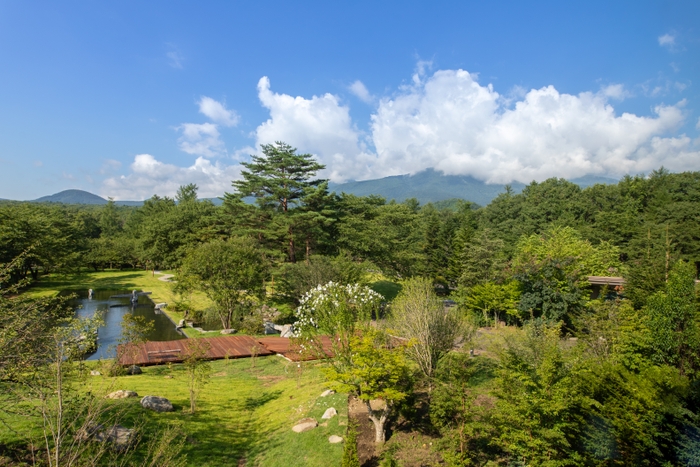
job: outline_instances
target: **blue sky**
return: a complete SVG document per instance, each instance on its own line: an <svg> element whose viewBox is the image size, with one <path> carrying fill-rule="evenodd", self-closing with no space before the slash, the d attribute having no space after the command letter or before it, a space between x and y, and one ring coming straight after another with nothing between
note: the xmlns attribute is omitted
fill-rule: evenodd
<svg viewBox="0 0 700 467"><path fill-rule="evenodd" d="M155 194L172 196L180 184L198 183L201 196L220 196L239 175L240 163L266 143L283 140L318 157L327 167L323 175L337 181L378 178L433 167L446 173L470 175L491 183L540 180L553 176L572 178L589 174L611 176L647 172L663 165L674 171L700 169L700 1L617 1L575 2L361 2L96 2L42 2L0 1L0 198L29 199L75 187L118 199L143 199Z"/></svg>

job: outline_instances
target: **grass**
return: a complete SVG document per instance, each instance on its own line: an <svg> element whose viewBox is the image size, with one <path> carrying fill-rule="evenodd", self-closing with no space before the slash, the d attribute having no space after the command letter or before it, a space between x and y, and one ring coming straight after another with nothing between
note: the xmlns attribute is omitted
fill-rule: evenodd
<svg viewBox="0 0 700 467"><path fill-rule="evenodd" d="M160 275L154 275L152 271L136 270L123 271L119 270L107 270L98 272L84 271L73 273L54 273L44 276L27 291L28 295L36 297L54 296L63 291L84 291L88 289L139 290L151 292L150 299L157 304L163 302L170 304L165 310L166 315L175 323L179 322L184 316L184 310L178 310L175 304L178 298L172 288L173 283L159 280ZM202 292L195 292L189 301L189 308L196 311L205 310L214 305ZM183 328L188 337L211 337L211 334L202 333L190 328ZM165 273L171 274L175 271L161 271Z"/></svg>
<svg viewBox="0 0 700 467"><path fill-rule="evenodd" d="M180 424L188 437L182 454L187 456L187 464L194 466L237 466L242 465L268 467L295 465L327 467L339 465L342 454L342 443L333 445L328 442L329 435L344 435L347 422L347 395L339 394L321 398L320 393L325 389L319 363L306 363L299 375L296 363L291 363L277 356L257 357L253 368L251 359L223 360L212 362L212 374L198 398L196 414L190 414L187 378L182 365L145 367L142 375L113 377L101 376L89 376L77 386L79 391L89 391L100 396L119 389L136 390L140 397L109 402L125 410L122 425L132 426L142 419L145 424L146 433L154 431L165 423ZM290 429L300 418L311 417L319 420L326 408L333 406L340 415L306 433L295 433ZM141 408L139 398L146 395L155 395L169 398L176 411L168 413L157 413ZM0 445L13 441L13 435L0 426ZM106 366L110 362L95 362L95 367Z"/></svg>

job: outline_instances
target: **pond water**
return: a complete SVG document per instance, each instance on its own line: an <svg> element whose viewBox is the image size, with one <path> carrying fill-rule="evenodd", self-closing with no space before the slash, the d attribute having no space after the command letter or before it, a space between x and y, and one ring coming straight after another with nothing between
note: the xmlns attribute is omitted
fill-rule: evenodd
<svg viewBox="0 0 700 467"><path fill-rule="evenodd" d="M154 321L154 331L147 336L147 340L158 341L164 341L181 339L186 338L175 327L168 317L162 313L155 310L154 303L146 296L140 295L137 302L132 304L130 297L113 297L117 295L131 294L131 291L123 290L94 290L92 298L88 298L88 290L77 293L76 298L69 302L75 309L75 316L79 318L92 317L98 311L103 313L104 325L98 329L98 347L95 353L89 355L86 359L91 360L110 358L114 358L116 353L116 346L121 336L121 325L123 316L128 313L138 316L142 316L149 321Z"/></svg>

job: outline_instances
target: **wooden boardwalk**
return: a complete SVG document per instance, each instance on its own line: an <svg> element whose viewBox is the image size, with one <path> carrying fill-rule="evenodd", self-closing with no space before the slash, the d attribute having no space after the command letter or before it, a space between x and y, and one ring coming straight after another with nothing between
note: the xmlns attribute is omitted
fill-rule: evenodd
<svg viewBox="0 0 700 467"><path fill-rule="evenodd" d="M254 354L261 356L279 354L292 361L302 361L318 359L318 357L308 352L304 353L287 338L275 337L256 338L242 335L192 339L186 339L171 341L149 341L139 345L123 344L117 346L117 354L120 355L119 361L120 365L138 365L143 366L160 364L169 362L176 363L184 361L190 353L192 347L201 341L207 350L204 358L210 360L229 358L243 358L250 357ZM327 356L332 356L330 339L324 336L321 339L323 350Z"/></svg>

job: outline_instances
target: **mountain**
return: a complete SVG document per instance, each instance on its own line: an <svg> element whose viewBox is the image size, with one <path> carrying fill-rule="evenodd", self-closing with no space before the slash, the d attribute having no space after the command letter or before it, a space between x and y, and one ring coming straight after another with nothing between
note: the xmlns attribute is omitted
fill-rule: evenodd
<svg viewBox="0 0 700 467"><path fill-rule="evenodd" d="M341 184L329 183L329 190L338 193L346 193L358 196L378 195L390 200L402 201L414 197L422 204L453 199L465 199L483 206L487 205L499 194L505 192L506 185L488 184L468 176L444 175L432 169L428 169L412 175L401 175L372 180L347 182ZM82 190L67 190L34 200L34 202L52 202L68 204L85 204L102 205L107 203L106 199ZM585 176L570 181L584 188L598 183L615 184L618 180L597 176ZM116 205L131 206L142 206L144 201L116 201ZM513 193L519 193L527 185L517 182L510 184ZM219 198L207 198L216 205L220 205L223 201Z"/></svg>
<svg viewBox="0 0 700 467"><path fill-rule="evenodd" d="M361 196L366 196L372 194L379 195L387 199L394 199L399 202L409 198L415 198L422 204L457 198L468 200L483 206L487 205L499 194L505 192L507 185L493 184L488 184L468 176L444 175L432 169L428 169L412 175L403 175L387 177L381 179L349 182L341 184L329 183L329 190L338 193L346 193ZM598 183L615 184L617 180L609 178L594 176L584 176L570 181L577 184L582 188ZM513 193L520 193L526 185L517 181L510 184Z"/></svg>
<svg viewBox="0 0 700 467"><path fill-rule="evenodd" d="M65 190L55 194L39 198L33 201L36 202L50 202L68 204L88 204L92 205L97 204L105 204L108 202L104 198L82 190L70 189L72 190Z"/></svg>

